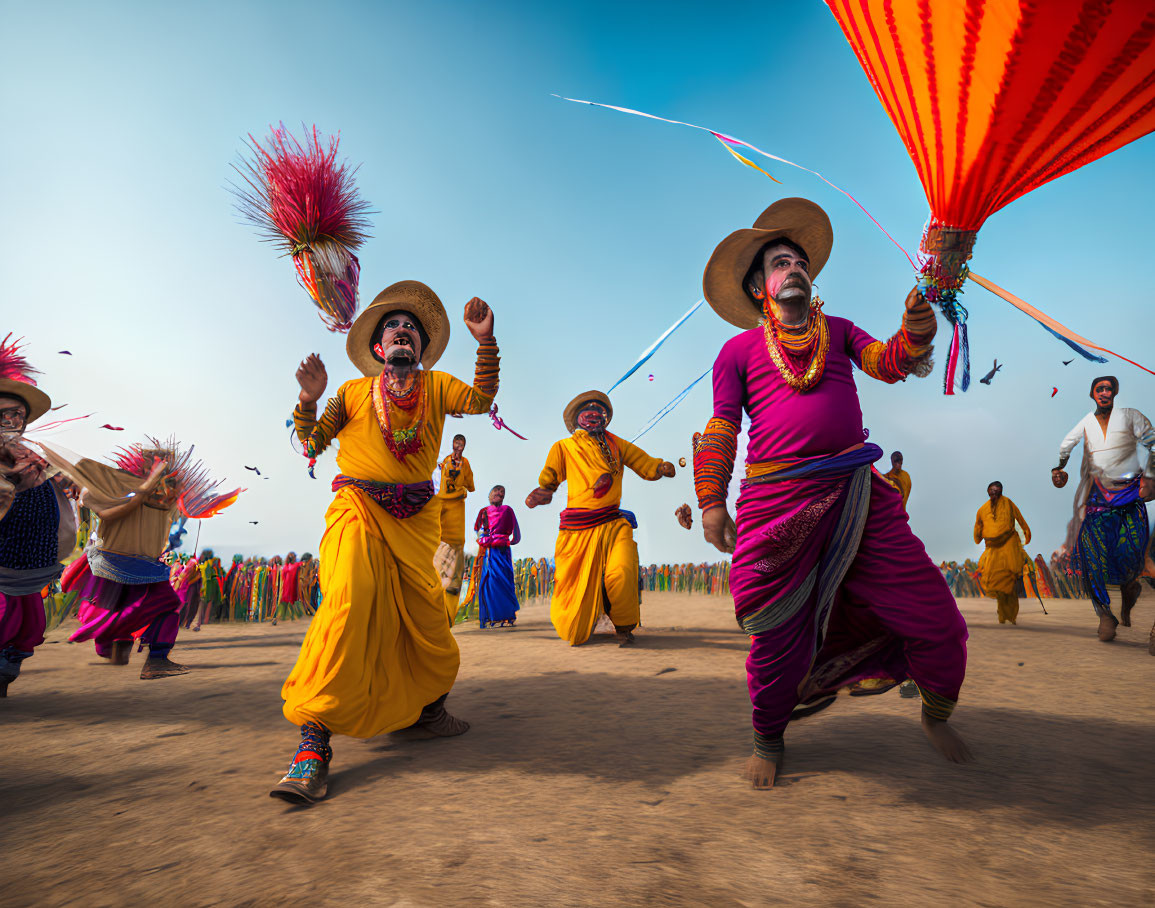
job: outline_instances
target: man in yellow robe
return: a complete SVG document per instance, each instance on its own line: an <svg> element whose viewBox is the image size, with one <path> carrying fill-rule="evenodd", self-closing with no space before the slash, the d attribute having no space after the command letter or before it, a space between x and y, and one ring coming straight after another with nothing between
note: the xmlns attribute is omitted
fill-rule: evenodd
<svg viewBox="0 0 1155 908"><path fill-rule="evenodd" d="M903 509L906 510L912 486L911 478L908 473L903 470L903 454L896 450L891 456L892 468L882 476L901 493Z"/></svg>
<svg viewBox="0 0 1155 908"><path fill-rule="evenodd" d="M465 501L467 494L475 491L474 476L468 460L463 454L466 443L465 435L458 434L453 437L452 452L439 465L441 484L436 497L440 510L440 541L434 558L445 593L445 602L450 621L455 619L464 573L465 515Z"/></svg>
<svg viewBox="0 0 1155 908"><path fill-rule="evenodd" d="M648 481L676 475L673 464L648 455L639 448L607 431L613 410L607 395L593 390L575 397L564 410L564 422L572 435L553 444L535 490L525 500L529 508L549 503L561 482L568 482L568 506L561 514L561 524L555 550L554 588L550 617L559 636L574 646L587 642L603 612L610 617L622 646L634 644L633 629L640 623L639 564L631 514L620 509L624 466Z"/></svg>
<svg viewBox="0 0 1155 908"><path fill-rule="evenodd" d="M985 595L996 599L998 622L1016 624L1019 607L1017 583L1028 560L1022 544L1031 542L1031 531L1016 505L1009 499L1004 497L1002 483L995 480L988 487L989 501L978 510L974 530L975 544L984 543L986 547L979 560L979 579ZM1022 542L1015 528L1016 521L1022 528L1025 538Z"/></svg>
<svg viewBox="0 0 1155 908"><path fill-rule="evenodd" d="M315 801L326 795L332 732L365 739L415 724L438 737L465 733L469 724L450 716L443 705L459 670L459 650L446 617L443 593L432 561L440 533L439 510L428 505L433 496L432 476L447 414L484 414L492 405L498 383L498 360L491 309L476 297L465 307L465 324L479 344L474 386L431 368L448 343L449 323L443 305L431 289L418 281L403 281L386 288L358 318L347 335L347 354L365 377L343 383L317 420L316 403L326 391L327 375L319 356L308 356L296 373L301 392L293 420L307 456L316 458L335 438L341 442L336 460L341 471L333 483L335 497L326 514L326 529L320 545L320 582L324 599L311 623L295 666L282 688L284 716L301 728L301 742L288 773L269 794L297 803Z"/></svg>

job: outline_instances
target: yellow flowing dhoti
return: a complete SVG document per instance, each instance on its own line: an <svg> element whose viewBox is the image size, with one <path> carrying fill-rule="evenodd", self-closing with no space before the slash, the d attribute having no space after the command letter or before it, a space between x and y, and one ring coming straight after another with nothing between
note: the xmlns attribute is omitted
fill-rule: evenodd
<svg viewBox="0 0 1155 908"><path fill-rule="evenodd" d="M451 691L460 663L458 646L447 621L440 582L433 567L433 544L437 534L437 509L429 506L406 520L395 519L353 487L340 489L326 514L326 529L320 548L323 601L309 628L296 664L282 689L284 716L295 724L318 721L332 732L365 739L414 724L423 707Z"/></svg>
<svg viewBox="0 0 1155 908"><path fill-rule="evenodd" d="M607 612L615 627L632 628L640 623L640 600L638 586L639 558L631 524L624 517L615 517L604 524L581 529L560 529L555 548L554 590L551 605L551 619L559 637L575 646L587 642L601 615ZM625 466L647 481L657 480L662 460L607 431L602 445L579 427L571 436L553 444L539 478L539 487L555 490L561 482L567 482L567 513L591 513L620 507L623 475ZM603 494L595 494L595 488L602 477L611 479Z"/></svg>
<svg viewBox="0 0 1155 908"><path fill-rule="evenodd" d="M326 514L326 528L319 550L322 602L311 622L295 666L282 687L283 713L293 723L319 722L333 733L365 738L413 725L424 708L452 690L461 658L452 630L433 556L440 536L440 509L432 499L413 515L398 519L353 484L339 488ZM320 419L299 407L293 412L299 438L313 457L339 438L338 465L346 477L378 484L419 484L431 478L446 413L484 413L490 408L496 384L496 346L491 353L478 350L478 389L438 371L423 372L426 399L421 449L399 461L387 447L375 410L373 378L356 379L341 385Z"/></svg>
<svg viewBox="0 0 1155 908"><path fill-rule="evenodd" d="M638 587L639 557L631 525L623 517L594 528L583 530L560 530L555 547L555 581L550 613L552 622L559 636L574 646L588 641L602 613L607 613L615 627L634 626L640 624L640 603Z"/></svg>

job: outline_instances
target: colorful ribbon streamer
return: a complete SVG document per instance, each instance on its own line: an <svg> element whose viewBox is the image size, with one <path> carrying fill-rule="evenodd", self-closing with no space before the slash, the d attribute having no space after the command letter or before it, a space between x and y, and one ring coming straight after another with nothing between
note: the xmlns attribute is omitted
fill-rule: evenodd
<svg viewBox="0 0 1155 908"><path fill-rule="evenodd" d="M699 299L684 315L671 326L652 344L643 352L629 370L610 387L607 393L611 392L634 373L651 358L664 342L704 304L705 299Z"/></svg>
<svg viewBox="0 0 1155 908"><path fill-rule="evenodd" d="M632 444L646 434L653 428L667 415L675 409L695 386L708 375L712 373L712 364L708 369L661 409L644 427L641 431L630 440Z"/></svg>
<svg viewBox="0 0 1155 908"><path fill-rule="evenodd" d="M749 160L736 152L732 146L740 146L767 158L811 174L847 198L867 216L875 225L904 255L917 272L919 267L907 251L856 198L816 171L760 149L740 139L698 125L657 116L633 109L553 94L563 100L616 111L707 132L720 142L739 161L757 170L776 182L780 182ZM1107 360L1090 352L1087 348L1109 354L1127 362L1148 373L1155 374L1152 370L1126 357L1091 342L1012 294L980 276L970 273L969 278L1030 316L1049 332L1088 360L1105 364ZM964 347L956 329L951 346L954 353L948 360L948 365L953 363L957 369L958 358ZM950 394L956 385L955 375L948 375L944 383Z"/></svg>
<svg viewBox="0 0 1155 908"><path fill-rule="evenodd" d="M1093 343L982 276L969 272L969 278L1031 317L1049 332L1064 342L1073 350L1090 361L1101 363L1108 362L1104 357L1093 354L1090 350L1101 351L1125 361L1150 374L1155 374L1152 370L1145 367L1122 355Z"/></svg>
<svg viewBox="0 0 1155 908"><path fill-rule="evenodd" d="M504 429L512 434L516 437L522 440L528 440L525 436L521 435L510 427L497 415L498 411L498 407L495 403L489 413L489 415L496 429L500 430Z"/></svg>
<svg viewBox="0 0 1155 908"><path fill-rule="evenodd" d="M742 140L708 128L685 122L660 117L632 109L585 100L571 98L555 94L554 96L567 101L603 108L707 132L724 145L737 159L762 172L766 173L742 156L734 152L731 146L738 146L746 148L766 158L795 168L811 174L847 198L871 220L906 257L914 269L918 271L918 267L907 251L897 242L862 204L850 194L817 172L781 157L766 152Z"/></svg>

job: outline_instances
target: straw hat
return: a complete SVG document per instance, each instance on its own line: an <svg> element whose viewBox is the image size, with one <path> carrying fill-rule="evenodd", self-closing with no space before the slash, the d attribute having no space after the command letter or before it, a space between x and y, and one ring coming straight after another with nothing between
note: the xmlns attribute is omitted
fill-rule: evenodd
<svg viewBox="0 0 1155 908"><path fill-rule="evenodd" d="M29 410L24 423L29 424L42 416L50 410L52 405L48 395L36 387L32 374L37 372L28 363L20 351L23 346L21 340L11 341L12 335L10 332L0 343L0 396L15 396L25 401Z"/></svg>
<svg viewBox="0 0 1155 908"><path fill-rule="evenodd" d="M743 286L743 282L759 250L770 240L784 238L801 247L807 254L809 261L809 275L813 281L828 260L833 242L833 232L830 220L821 207L807 199L787 198L776 201L763 211L751 228L737 230L725 238L715 249L703 273L703 289L705 298L720 316L732 324L744 329L756 327L762 317L761 307L750 298Z"/></svg>
<svg viewBox="0 0 1155 908"><path fill-rule="evenodd" d="M603 392L591 390L577 395L566 407L563 413L563 418L567 429L571 434L577 429L577 415L583 404L592 401L599 403L607 409L606 426L612 420L613 408L608 396Z"/></svg>
<svg viewBox="0 0 1155 908"><path fill-rule="evenodd" d="M403 310L412 313L420 323L428 339L420 361L424 369L429 370L445 352L450 333L450 324L445 308L436 294L426 285L418 281L406 280L392 284L378 294L369 306L358 315L348 333L346 347L349 358L365 376L378 376L385 365L374 356L371 348L374 333L382 317L391 312Z"/></svg>

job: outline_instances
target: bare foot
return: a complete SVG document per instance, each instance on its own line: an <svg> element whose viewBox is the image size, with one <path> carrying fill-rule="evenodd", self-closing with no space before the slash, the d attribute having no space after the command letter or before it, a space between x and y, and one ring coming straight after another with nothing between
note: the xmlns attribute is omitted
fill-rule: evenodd
<svg viewBox="0 0 1155 908"><path fill-rule="evenodd" d="M166 658L155 658L150 656L145 662L140 675L141 680L156 679L184 674L189 672L189 667L174 662Z"/></svg>
<svg viewBox="0 0 1155 908"><path fill-rule="evenodd" d="M1125 627L1131 627L1130 614L1139 597L1142 588L1138 579L1123 588L1121 592L1121 609L1120 624Z"/></svg>
<svg viewBox="0 0 1155 908"><path fill-rule="evenodd" d="M754 788L760 790L768 790L774 787L775 781L782 768L782 754L773 759L761 757L755 754L750 757L746 763L744 776L751 781Z"/></svg>
<svg viewBox="0 0 1155 908"><path fill-rule="evenodd" d="M931 743L948 761L961 764L973 762L974 758L965 742L945 721L930 718L923 714L922 719L922 727Z"/></svg>
<svg viewBox="0 0 1155 908"><path fill-rule="evenodd" d="M1102 642L1110 642L1114 640L1116 636L1116 629L1118 622L1111 614L1101 615L1098 631L1098 639Z"/></svg>

